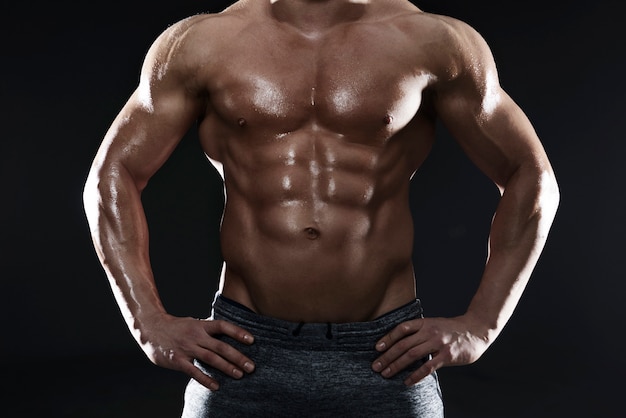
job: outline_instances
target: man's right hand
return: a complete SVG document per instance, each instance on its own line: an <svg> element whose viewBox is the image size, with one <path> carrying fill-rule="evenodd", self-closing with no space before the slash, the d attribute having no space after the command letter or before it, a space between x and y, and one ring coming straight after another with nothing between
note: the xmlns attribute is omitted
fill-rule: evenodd
<svg viewBox="0 0 626 418"><path fill-rule="evenodd" d="M152 318L147 325L144 320L139 343L150 360L155 364L162 367L184 372L204 386L211 390L219 390L219 385L217 381L204 373L194 365L194 360L199 360L235 379L240 379L244 374L253 372L255 367L254 362L230 345L213 337L217 335L224 335L249 346L254 342L254 337L247 331L231 323L221 320L201 320L190 318L182 318L164 314Z"/></svg>

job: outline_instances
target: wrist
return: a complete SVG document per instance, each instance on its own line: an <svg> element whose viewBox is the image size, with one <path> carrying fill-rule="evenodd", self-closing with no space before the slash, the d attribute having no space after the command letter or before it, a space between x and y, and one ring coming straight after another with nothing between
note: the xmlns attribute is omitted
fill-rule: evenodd
<svg viewBox="0 0 626 418"><path fill-rule="evenodd" d="M468 310L463 316L468 325L468 329L472 335L482 341L488 346L495 340L500 333L501 329L498 325L497 321L491 319L485 316L470 310Z"/></svg>
<svg viewBox="0 0 626 418"><path fill-rule="evenodd" d="M153 333L155 329L159 328L161 323L166 320L169 315L168 313L161 309L153 309L155 310L137 312L133 315L127 318L127 323L130 330L137 342L141 345L145 344L150 339L150 335Z"/></svg>

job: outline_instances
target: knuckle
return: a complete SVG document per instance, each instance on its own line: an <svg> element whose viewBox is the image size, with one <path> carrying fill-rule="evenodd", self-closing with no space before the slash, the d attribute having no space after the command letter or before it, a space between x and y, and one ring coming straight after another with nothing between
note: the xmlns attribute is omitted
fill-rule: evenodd
<svg viewBox="0 0 626 418"><path fill-rule="evenodd" d="M413 360L418 359L423 357L423 355L417 347L413 347L407 351L407 355Z"/></svg>
<svg viewBox="0 0 626 418"><path fill-rule="evenodd" d="M246 363L247 359L246 358L243 354L239 353L236 353L232 358L233 363L241 366Z"/></svg>
<svg viewBox="0 0 626 418"><path fill-rule="evenodd" d="M398 333L402 336L406 336L412 334L419 333L417 332L423 333L428 332L432 327L426 325L422 319L411 321L403 323L398 326Z"/></svg>
<svg viewBox="0 0 626 418"><path fill-rule="evenodd" d="M452 347L449 345L442 345L437 351L439 357L446 362L450 362L455 356Z"/></svg>
<svg viewBox="0 0 626 418"><path fill-rule="evenodd" d="M442 333L441 332L440 328L439 328L436 326L430 326L424 330L433 338L441 338Z"/></svg>
<svg viewBox="0 0 626 418"><path fill-rule="evenodd" d="M389 357L388 353L385 353L385 354L381 356L378 358L378 362L380 362L383 367L387 366L391 361L390 357Z"/></svg>
<svg viewBox="0 0 626 418"><path fill-rule="evenodd" d="M404 339L397 342L396 345L397 350L401 352L406 352L413 348L412 342L407 339Z"/></svg>
<svg viewBox="0 0 626 418"><path fill-rule="evenodd" d="M401 340L395 344L394 351L395 352L399 353L406 352L408 348L407 343L405 340Z"/></svg>
<svg viewBox="0 0 626 418"><path fill-rule="evenodd" d="M228 354L230 347L227 343L224 342L219 340L215 340L215 346L213 350L215 352L221 355L225 355Z"/></svg>
<svg viewBox="0 0 626 418"><path fill-rule="evenodd" d="M214 365L217 364L217 363L220 358L217 354L211 351L206 351L208 352L203 353L201 357L201 360L205 363L210 365Z"/></svg>
<svg viewBox="0 0 626 418"><path fill-rule="evenodd" d="M194 370L190 370L189 374L191 377L205 386L212 385L210 384L216 383L216 380L212 378L200 370L201 369L194 368Z"/></svg>
<svg viewBox="0 0 626 418"><path fill-rule="evenodd" d="M436 367L432 363L430 364L426 364L425 367L426 371L426 375L429 375L435 372L436 371Z"/></svg>

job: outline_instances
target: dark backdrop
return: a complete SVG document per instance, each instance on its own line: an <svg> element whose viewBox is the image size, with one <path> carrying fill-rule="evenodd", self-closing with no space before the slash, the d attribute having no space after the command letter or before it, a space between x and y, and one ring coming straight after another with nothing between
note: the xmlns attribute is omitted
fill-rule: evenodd
<svg viewBox="0 0 626 418"><path fill-rule="evenodd" d="M46 410L45 416L88 417L177 416L186 377L151 365L133 341L122 320L105 277L93 251L82 206L81 193L89 166L106 129L137 83L141 60L154 38L170 24L193 13L221 10L227 2L178 1L174 2L91 3L41 2L3 3L1 66L0 215L0 316L1 320L0 363L8 389L0 409L17 418ZM494 51L503 86L524 109L536 127L554 166L562 191L561 207L545 250L520 305L502 335L480 361L470 366L440 371L449 417L623 417L616 391L626 375L623 301L626 234L623 156L626 150L623 138L625 49L617 2L603 0L583 5L567 1L481 2L423 0L415 2L425 10L464 19L482 33ZM433 152L414 179L412 199L416 232L415 261L419 292L429 316L461 314L475 288L486 254L487 229L497 200L497 190L471 164L442 128ZM190 132L143 194L151 230L151 248L158 284L167 309L178 315L207 316L221 265L216 237L222 201L220 180L199 150L194 131ZM25 404L16 394L37 395Z"/></svg>

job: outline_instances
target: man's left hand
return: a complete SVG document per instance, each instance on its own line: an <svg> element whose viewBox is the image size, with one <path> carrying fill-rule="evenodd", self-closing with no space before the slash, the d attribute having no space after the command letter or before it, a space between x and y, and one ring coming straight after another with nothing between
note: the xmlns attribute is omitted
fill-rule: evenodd
<svg viewBox="0 0 626 418"><path fill-rule="evenodd" d="M376 343L376 350L383 354L373 362L372 369L386 378L392 377L420 359L432 356L407 378L404 382L407 386L413 385L443 366L462 365L473 363L485 352L489 345L488 339L471 330L479 328L468 318L461 316L453 318L421 318L401 323Z"/></svg>

